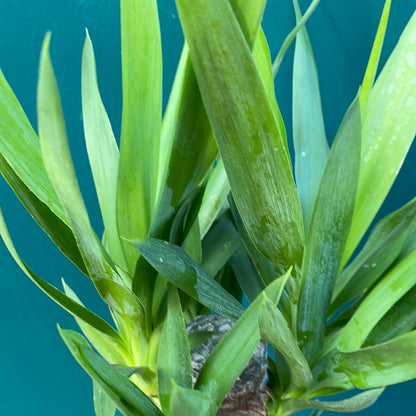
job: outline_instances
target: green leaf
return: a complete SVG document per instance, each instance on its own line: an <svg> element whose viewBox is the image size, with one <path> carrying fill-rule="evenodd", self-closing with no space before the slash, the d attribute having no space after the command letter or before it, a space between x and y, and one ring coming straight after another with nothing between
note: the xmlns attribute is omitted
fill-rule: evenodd
<svg viewBox="0 0 416 416"><path fill-rule="evenodd" d="M276 77L278 71L281 63L288 49L292 42L296 37L297 33L304 27L307 21L320 3L320 0L312 0L307 10L302 17L297 23L296 25L286 37L274 61L273 60L272 68L273 76Z"/></svg>
<svg viewBox="0 0 416 416"><path fill-rule="evenodd" d="M96 326L92 326L83 319L76 315L74 315L77 323L89 341L98 352L109 362L123 364L131 360L130 354L126 346L117 333L117 337L104 333L96 328ZM62 282L66 296L83 307L84 306L76 294L66 283L62 278Z"/></svg>
<svg viewBox="0 0 416 416"><path fill-rule="evenodd" d="M76 360L88 374L111 399L122 413L126 416L164 416L150 398L146 395L135 385L130 380L115 369L101 357L93 351L85 339L79 334L73 331L68 330L64 330L58 327L60 333L65 343Z"/></svg>
<svg viewBox="0 0 416 416"><path fill-rule="evenodd" d="M109 396L102 390L98 383L93 380L93 390L94 410L96 416L114 416L116 411L116 406Z"/></svg>
<svg viewBox="0 0 416 416"><path fill-rule="evenodd" d="M190 346L185 326L185 323L177 290L174 286L169 285L168 290L168 297L167 314L163 326L158 353L158 392L161 405L163 410L167 413L170 407L170 403L173 386L172 381L177 385L186 388L192 388L192 370L191 363Z"/></svg>
<svg viewBox="0 0 416 416"><path fill-rule="evenodd" d="M363 346L369 346L381 343L404 334L416 328L416 286L412 286L414 287L402 297L383 317L373 329L368 336Z"/></svg>
<svg viewBox="0 0 416 416"><path fill-rule="evenodd" d="M210 397L217 410L228 392L232 387L239 376L243 371L260 341L260 334L258 316L264 302L264 296L267 296L273 304L277 305L291 271L290 269L285 275L277 279L268 286L265 289L247 309L224 336L212 351L200 372L195 385L196 389L200 390ZM233 357L232 361L229 357Z"/></svg>
<svg viewBox="0 0 416 416"><path fill-rule="evenodd" d="M252 302L259 294L263 290L265 286L246 250L243 244L240 244L236 249L230 259L230 264L233 270L237 280L243 292L249 301Z"/></svg>
<svg viewBox="0 0 416 416"><path fill-rule="evenodd" d="M94 54L92 44L87 31L82 60L82 102L84 130L89 158L103 220L109 251L113 259L122 267L126 269L126 264L118 233L116 219L116 197L119 154L118 149L108 117L101 99L97 83L97 79Z"/></svg>
<svg viewBox="0 0 416 416"><path fill-rule="evenodd" d="M199 391L181 387L177 385L173 382L169 413L166 413L170 416L199 415L197 416L213 416L211 409L212 407L210 397Z"/></svg>
<svg viewBox="0 0 416 416"><path fill-rule="evenodd" d="M360 96L361 111L363 114L365 108L368 97L375 80L385 36L391 5L391 0L386 0L384 6L382 14L377 31L370 55L362 85Z"/></svg>
<svg viewBox="0 0 416 416"><path fill-rule="evenodd" d="M71 229L76 239L90 277L94 282L101 295L106 301L110 301L107 290L112 281L123 286L125 284L117 272L111 260L91 226L86 209L78 185L68 145L59 94L49 55L50 33L45 38L42 49L39 76L37 105L38 111L39 133L43 158L47 172L62 204Z"/></svg>
<svg viewBox="0 0 416 416"><path fill-rule="evenodd" d="M319 86L318 74L309 38L305 27L303 26L296 35L296 43L293 68L293 103L292 108L293 136L295 155L295 172L296 182L302 209L305 231L308 228L316 196L329 152L328 145L326 138ZM298 24L301 18L298 2L294 0L294 5Z"/></svg>
<svg viewBox="0 0 416 416"><path fill-rule="evenodd" d="M335 412L344 412L342 413L356 412L364 409L374 404L379 397L383 392L385 388L379 388L366 391L355 395L349 398L341 400L327 402L316 400L305 400L296 398L292 398L282 401L279 410L279 415L288 415L304 409L318 409Z"/></svg>
<svg viewBox="0 0 416 416"><path fill-rule="evenodd" d="M2 72L0 70L0 153L4 158L15 173L30 191L41 201L50 208L53 213L64 222L67 223L61 204L49 179L43 163L38 139L16 97L7 82Z"/></svg>
<svg viewBox="0 0 416 416"><path fill-rule="evenodd" d="M141 241L134 241L133 244L144 258L163 276L171 283L196 300L205 306L220 314L233 319L237 319L244 310L240 303L224 289L179 247L158 239L150 239Z"/></svg>
<svg viewBox="0 0 416 416"><path fill-rule="evenodd" d="M410 380L416 377L416 367L414 358L416 349L416 330L384 343L371 347L364 348L357 351L347 352L335 350L317 365L313 370L314 376L317 381L315 386L316 394L326 388L335 388L346 390L356 388L363 389L381 387Z"/></svg>
<svg viewBox="0 0 416 416"><path fill-rule="evenodd" d="M60 218L28 188L13 170L4 158L0 154L0 172L6 180L26 209L39 225L48 235L65 256L73 262L83 273L87 274L84 262L80 253L72 232L66 223Z"/></svg>
<svg viewBox="0 0 416 416"><path fill-rule="evenodd" d="M48 296L58 304L70 313L103 334L113 339L120 348L124 343L117 332L105 321L63 293L59 290L36 275L23 261L19 256L16 251L5 224L3 216L0 210L0 234L7 248L14 259L23 272L32 280L32 282Z"/></svg>
<svg viewBox="0 0 416 416"><path fill-rule="evenodd" d="M359 102L357 97L348 110L340 127L329 155L317 196L308 231L302 268L302 284L297 322L298 330L298 337L302 350L310 363L322 347L326 320L334 283L338 273L351 224L357 188L360 153L360 111Z"/></svg>
<svg viewBox="0 0 416 416"><path fill-rule="evenodd" d="M359 348L363 343L371 331L379 321L395 303L411 289L416 283L416 275L414 272L416 269L416 250L414 250L390 270L386 274L368 294L359 306L349 321L341 331L339 331L335 339L328 345L327 350L337 348L343 351L353 351Z"/></svg>
<svg viewBox="0 0 416 416"><path fill-rule="evenodd" d="M331 308L332 312L336 310L342 305L351 300L367 289L371 287L375 281L379 278L398 256L412 228L412 224L416 223L416 197L413 200L398 210L382 219L375 227L362 250L346 269L342 273L336 281Z"/></svg>
<svg viewBox="0 0 416 416"><path fill-rule="evenodd" d="M211 228L205 237L202 243L202 248L203 254L201 266L209 275L214 276L218 273L230 258L241 243L241 239L240 236L232 222L226 215L222 215L219 219Z"/></svg>
<svg viewBox="0 0 416 416"><path fill-rule="evenodd" d="M287 391L284 392L282 397L296 396L306 391L312 381L312 374L307 361L300 349L295 338L288 325L286 320L280 311L271 300L266 298L263 303L259 313L259 322L261 339L269 343L281 353L285 359L289 368L290 374L290 385Z"/></svg>
<svg viewBox="0 0 416 416"><path fill-rule="evenodd" d="M198 216L201 238L205 236L208 231L223 207L226 203L230 188L222 160L220 157L209 175L205 189L205 190Z"/></svg>
<svg viewBox="0 0 416 416"><path fill-rule="evenodd" d="M121 0L122 85L123 101L119 171L117 193L117 220L120 235L125 238L143 238L147 236L156 203L159 162L162 101L162 65L160 32L156 0ZM125 242L124 247L129 272L133 275L138 256L137 252Z"/></svg>
<svg viewBox="0 0 416 416"><path fill-rule="evenodd" d="M416 29L416 13L414 13L370 93L362 117L362 137L360 175L354 217L344 256L343 264L347 261L372 221L390 189L397 175L416 134L416 96L415 69L416 43L414 37L414 33Z"/></svg>
<svg viewBox="0 0 416 416"><path fill-rule="evenodd" d="M292 175L289 155L264 89L249 47L239 26L238 22L228 1L222 0L214 3L206 0L178 0L177 5L204 103L222 156L236 204L250 236L263 254L270 257L279 272L300 261L303 243L303 230L300 206Z"/></svg>

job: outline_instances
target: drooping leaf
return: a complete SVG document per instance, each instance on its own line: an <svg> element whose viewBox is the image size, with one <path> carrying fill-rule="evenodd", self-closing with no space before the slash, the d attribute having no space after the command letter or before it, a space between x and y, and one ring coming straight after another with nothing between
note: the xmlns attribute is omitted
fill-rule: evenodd
<svg viewBox="0 0 416 416"><path fill-rule="evenodd" d="M290 374L290 384L288 390L284 392L285 397L296 396L306 391L312 381L312 374L307 361L300 349L295 338L288 325L286 320L280 311L271 300L266 298L263 303L259 313L259 322L261 339L269 343L282 354L289 368Z"/></svg>
<svg viewBox="0 0 416 416"><path fill-rule="evenodd" d="M295 172L296 182L302 209L305 230L307 231L316 196L329 151L325 131L319 86L318 74L310 41L305 27L303 26L296 35L296 43L293 68L293 102L292 106L293 136L295 155ZM294 0L294 4L298 24L301 18L298 2Z"/></svg>
<svg viewBox="0 0 416 416"><path fill-rule="evenodd" d="M357 194L357 199L351 231L346 247L343 264L347 261L374 218L392 185L397 175L416 134L416 94L415 69L416 43L414 39L414 33L416 29L416 13L414 13L403 32L389 59L381 72L369 94L362 118L362 134L360 175Z"/></svg>
<svg viewBox="0 0 416 416"><path fill-rule="evenodd" d="M0 172L6 180L26 209L40 226L49 236L55 244L62 252L65 256L71 260L83 273L88 274L84 263L73 235L67 224L60 218L28 188L13 170L4 158L0 154Z"/></svg>
<svg viewBox="0 0 416 416"><path fill-rule="evenodd" d="M279 272L285 271L291 264L300 263L303 245L303 230L300 206L292 175L289 156L278 126L270 106L249 47L240 29L239 24L228 1L221 0L214 3L206 0L197 1L185 0L178 0L177 5L198 82L205 105L226 169L235 201L241 216L252 239L264 255L273 257L272 261Z"/></svg>
<svg viewBox="0 0 416 416"><path fill-rule="evenodd" d="M246 366L260 341L260 333L258 319L259 312L263 304L265 294L275 306L278 302L291 271L290 269L285 275L277 279L268 286L265 289L246 310L216 346L209 356L201 370L195 385L195 388L202 391L210 397L215 407L215 411L219 408L224 398ZM232 361L228 357L233 357Z"/></svg>
<svg viewBox="0 0 416 416"><path fill-rule="evenodd" d="M383 392L385 388L377 388L379 389L374 389L363 392L346 399L333 401L309 400L294 398L290 398L287 400L282 401L279 410L282 415L289 414L300 411L304 409L318 409L335 412L357 412L366 408L374 404L375 402Z"/></svg>
<svg viewBox="0 0 416 416"><path fill-rule="evenodd" d="M31 125L13 92L7 82L2 72L0 70L0 152L11 168L30 191L41 201L49 207L54 214L64 222L67 223L65 215L60 202L46 172L42 159L38 137L36 135Z"/></svg>
<svg viewBox="0 0 416 416"><path fill-rule="evenodd" d="M407 238L412 229L412 224L416 222L416 197L403 207L382 219L375 227L364 247L353 261L344 270L336 281L331 308L333 312L341 306L372 286L373 284L392 263L398 257Z"/></svg>
<svg viewBox="0 0 416 416"><path fill-rule="evenodd" d="M377 31L370 55L362 85L360 96L361 113L363 113L370 92L375 80L385 35L390 11L391 4L391 0L386 0L384 6L382 14Z"/></svg>
<svg viewBox="0 0 416 416"><path fill-rule="evenodd" d="M87 309L35 274L22 260L17 253L9 234L1 212L0 210L0 235L10 253L18 265L22 270L33 282L38 287L48 296L58 304L70 313L95 329L113 339L115 344L122 346L123 342L119 335L107 322Z"/></svg>
<svg viewBox="0 0 416 416"><path fill-rule="evenodd" d="M117 194L117 220L120 236L126 238L143 238L147 236L156 203L160 145L160 137L162 110L162 65L160 32L157 5L156 0L121 0L121 7L122 86L123 104ZM134 274L138 253L126 242L124 248L129 272Z"/></svg>
<svg viewBox="0 0 416 416"><path fill-rule="evenodd" d="M360 154L360 111L359 102L356 98L347 112L337 134L329 156L318 192L307 235L304 258L302 266L302 283L297 321L299 341L303 351L309 362L313 361L318 351L322 348L325 324L335 281L339 270L345 245L351 224L357 188Z"/></svg>
<svg viewBox="0 0 416 416"><path fill-rule="evenodd" d="M97 83L94 53L90 38L87 31L84 46L82 64L82 100L84 131L90 163L103 220L109 251L113 259L122 267L126 269L126 264L118 233L116 219L116 197L119 154L118 149L107 114L101 99Z"/></svg>
<svg viewBox="0 0 416 416"><path fill-rule="evenodd" d="M65 343L72 354L77 361L88 374L108 396L125 416L163 416L162 412L158 409L149 396L145 394L125 376L112 367L109 363L93 351L85 339L79 334L73 331L68 330L64 330L58 327L60 333Z"/></svg>
<svg viewBox="0 0 416 416"><path fill-rule="evenodd" d="M364 389L381 387L409 380L416 377L416 330L384 343L374 346L365 348L355 351L347 352L335 350L324 359L313 369L314 377L317 382L315 389L317 395L321 391L326 388L349 390L355 388Z"/></svg>
<svg viewBox="0 0 416 416"><path fill-rule="evenodd" d="M348 322L339 332L333 341L328 345L328 349L338 348L343 351L353 351L360 348L371 331L379 321L397 301L409 291L416 283L416 276L414 272L416 269L416 250L414 250L385 274L385 275L369 293L361 303Z"/></svg>
<svg viewBox="0 0 416 416"><path fill-rule="evenodd" d="M185 326L185 323L177 290L174 286L169 285L168 290L168 301L166 318L163 325L158 354L158 393L162 408L167 413L170 406L172 391L176 385L186 388L192 388L192 370L191 363L190 346Z"/></svg>
<svg viewBox="0 0 416 416"><path fill-rule="evenodd" d="M142 256L163 276L170 282L197 301L218 313L236 320L244 310L240 303L224 289L191 258L179 247L157 239L149 239L141 241L134 241L133 243Z"/></svg>

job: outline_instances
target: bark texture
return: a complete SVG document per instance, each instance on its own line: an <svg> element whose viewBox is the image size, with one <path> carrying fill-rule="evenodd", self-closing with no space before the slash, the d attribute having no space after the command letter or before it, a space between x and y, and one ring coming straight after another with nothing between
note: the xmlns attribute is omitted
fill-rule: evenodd
<svg viewBox="0 0 416 416"><path fill-rule="evenodd" d="M216 416L267 416L267 409L266 404L268 397L266 390L265 380L267 369L267 347L265 343L260 343L254 353L247 366L225 398ZM234 323L234 321L217 314L211 315L202 315L197 317L187 324L187 331L190 333L201 331L214 333L213 335L191 352L193 376L193 383L195 383L200 371L211 352L217 344ZM233 356L228 359L232 360Z"/></svg>

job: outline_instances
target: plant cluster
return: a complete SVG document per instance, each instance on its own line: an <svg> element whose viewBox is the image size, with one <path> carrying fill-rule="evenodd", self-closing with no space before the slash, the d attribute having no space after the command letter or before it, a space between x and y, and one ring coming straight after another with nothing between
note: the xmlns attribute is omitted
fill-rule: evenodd
<svg viewBox="0 0 416 416"><path fill-rule="evenodd" d="M0 234L19 267L45 293L74 316L83 334L58 328L71 353L93 380L95 415L113 416L117 409L126 416L232 415L235 408L225 413L223 402L256 351L262 357L261 341L268 344L269 355L259 369L268 368L268 378L259 385L263 399L246 414L288 415L303 409L356 411L372 404L386 385L416 378L416 198L378 222L360 250L356 250L399 172L416 132L416 13L411 17L387 63L376 78L391 1L386 1L362 85L347 111L330 148L325 135L316 67L305 23L320 1L313 0L304 15L294 0L297 22L273 64L261 23L266 0L175 0L186 40L166 109L162 118L162 53L156 0L121 0L121 35L123 112L119 147L99 94L92 43L87 32L82 61L82 103L85 140L105 231L100 238L93 229L79 189L70 154L56 81L49 55L50 33L45 36L40 62L37 99L38 135L33 129L4 77L0 72L0 171L29 213L69 260L90 278L111 313L114 326L86 308L65 280L61 291L35 274L16 252L2 216L0 220ZM293 67L293 125L294 169L288 149L286 129L275 97L274 78L289 44L296 39ZM213 313L236 321L212 348L197 373L193 372L196 350L212 338L213 331L189 329L195 318ZM365 390L347 399L327 401L322 397L356 389Z"/></svg>

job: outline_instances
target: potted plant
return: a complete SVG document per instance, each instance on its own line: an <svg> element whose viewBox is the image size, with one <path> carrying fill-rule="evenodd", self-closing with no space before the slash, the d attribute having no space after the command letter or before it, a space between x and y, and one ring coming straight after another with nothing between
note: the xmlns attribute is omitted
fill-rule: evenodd
<svg viewBox="0 0 416 416"><path fill-rule="evenodd" d="M388 385L415 378L416 323L414 308L416 203L414 199L378 222L360 250L356 250L392 185L416 133L416 14L412 16L382 72L376 76L391 1L386 1L361 88L349 107L331 146L326 141L315 65L305 23L320 1L313 0L304 15L294 0L297 22L273 64L261 25L265 1L176 0L186 41L170 96L162 119L161 49L157 5L155 0L121 0L122 79L123 107L120 146L116 141L98 89L92 43L87 31L82 60L82 98L84 133L105 231L101 237L94 231L78 185L69 150L58 90L49 54L50 33L46 35L41 52L37 98L38 136L33 130L4 76L0 80L0 171L31 215L67 258L89 277L111 313L111 324L86 308L66 280L61 291L36 275L17 254L2 215L0 233L15 262L38 287L74 316L83 334L57 327L70 352L93 380L95 414L112 416L117 409L124 415L243 414L288 415L303 409L353 412L371 405ZM274 79L288 46L296 38L293 68L293 120L294 170L289 155L286 129L275 97ZM357 389L365 390L350 397L328 402L325 396Z"/></svg>

